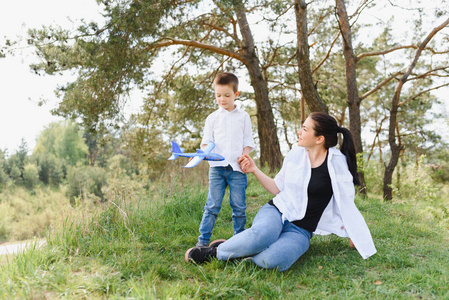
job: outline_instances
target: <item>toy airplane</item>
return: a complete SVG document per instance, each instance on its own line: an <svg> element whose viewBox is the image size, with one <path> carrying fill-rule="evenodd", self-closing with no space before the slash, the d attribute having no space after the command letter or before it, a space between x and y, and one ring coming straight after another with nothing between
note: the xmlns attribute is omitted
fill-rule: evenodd
<svg viewBox="0 0 449 300"><path fill-rule="evenodd" d="M191 168L195 166L203 160L214 161L221 161L225 159L224 157L220 155L215 153L211 153L211 152L215 146L214 142L209 142L206 147L202 150L198 148L196 153L183 153L184 149L180 148L176 142L172 141L172 150L173 152L169 160L175 160L178 156L187 157L194 157L188 164L183 167L187 168Z"/></svg>

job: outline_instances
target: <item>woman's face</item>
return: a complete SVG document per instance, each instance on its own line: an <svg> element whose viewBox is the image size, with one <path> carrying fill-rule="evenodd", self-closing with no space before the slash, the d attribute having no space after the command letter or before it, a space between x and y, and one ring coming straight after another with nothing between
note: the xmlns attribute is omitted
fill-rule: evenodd
<svg viewBox="0 0 449 300"><path fill-rule="evenodd" d="M298 146L309 148L317 145L317 142L319 138L315 136L314 123L312 119L308 117L305 121L302 126L298 132Z"/></svg>

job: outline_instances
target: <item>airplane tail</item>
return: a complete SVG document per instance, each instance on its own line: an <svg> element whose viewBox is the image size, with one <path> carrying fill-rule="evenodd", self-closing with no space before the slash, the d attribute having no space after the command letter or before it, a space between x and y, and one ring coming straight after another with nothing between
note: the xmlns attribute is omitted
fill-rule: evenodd
<svg viewBox="0 0 449 300"><path fill-rule="evenodd" d="M185 150L179 147L179 146L176 142L172 141L172 154L170 158L167 160L172 160L176 159L179 155L180 154Z"/></svg>

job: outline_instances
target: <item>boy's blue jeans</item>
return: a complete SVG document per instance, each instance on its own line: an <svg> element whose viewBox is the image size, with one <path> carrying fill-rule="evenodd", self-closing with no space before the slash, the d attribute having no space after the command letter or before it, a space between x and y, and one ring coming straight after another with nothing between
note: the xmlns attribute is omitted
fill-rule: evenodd
<svg viewBox="0 0 449 300"><path fill-rule="evenodd" d="M308 250L312 233L287 221L283 222L281 213L273 206L269 204L265 204L258 212L253 222L252 227L232 237L217 247L217 260L227 260L233 258L246 257L250 257L255 264L263 268L270 269L274 269L278 268L279 271L285 271L291 266Z"/></svg>
<svg viewBox="0 0 449 300"><path fill-rule="evenodd" d="M246 219L246 201L247 175L238 171L234 171L230 165L226 167L210 167L209 172L209 188L207 200L204 209L202 220L199 229L200 235L198 238L198 243L208 244L210 240L212 232L217 216L220 211L226 187L229 186L230 194L230 205L232 209L232 215L234 234L241 232L245 229Z"/></svg>

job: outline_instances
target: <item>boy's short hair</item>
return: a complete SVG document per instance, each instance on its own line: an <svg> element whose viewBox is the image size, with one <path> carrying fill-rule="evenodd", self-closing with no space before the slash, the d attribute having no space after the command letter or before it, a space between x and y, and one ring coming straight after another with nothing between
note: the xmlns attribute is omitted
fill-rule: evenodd
<svg viewBox="0 0 449 300"><path fill-rule="evenodd" d="M232 73L228 72L224 72L217 75L214 80L214 84L217 85L227 85L231 86L234 92L237 92L238 90L238 86L239 82L237 76Z"/></svg>

